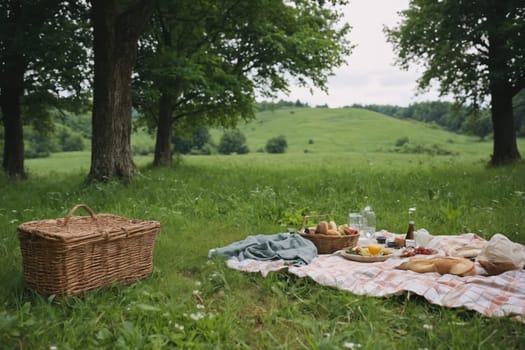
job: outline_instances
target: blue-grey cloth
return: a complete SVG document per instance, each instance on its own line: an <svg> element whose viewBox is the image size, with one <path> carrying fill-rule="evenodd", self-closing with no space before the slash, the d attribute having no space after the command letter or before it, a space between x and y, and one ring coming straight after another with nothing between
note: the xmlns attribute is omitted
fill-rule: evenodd
<svg viewBox="0 0 525 350"><path fill-rule="evenodd" d="M311 241L302 237L298 234L292 233L277 233L279 234L266 235L262 234L249 236L243 240L235 242L227 246L210 250L208 256L210 258L217 255L227 259L234 257L241 261L245 259L266 260L277 260L281 259L293 265L305 265L311 262L317 255L317 249Z"/></svg>

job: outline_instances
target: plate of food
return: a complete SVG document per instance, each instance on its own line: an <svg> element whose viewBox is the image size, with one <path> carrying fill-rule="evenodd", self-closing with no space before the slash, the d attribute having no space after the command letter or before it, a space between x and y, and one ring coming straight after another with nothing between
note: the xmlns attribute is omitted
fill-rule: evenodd
<svg viewBox="0 0 525 350"><path fill-rule="evenodd" d="M428 256L433 255L437 255L438 251L435 249L426 248L422 247L407 247L402 250L399 256L402 258L407 257L412 257L418 255L426 255Z"/></svg>
<svg viewBox="0 0 525 350"><path fill-rule="evenodd" d="M351 248L346 249L341 251L341 256L346 259L361 262L381 262L386 260L393 256L391 249L379 244L371 244L367 246L358 246Z"/></svg>

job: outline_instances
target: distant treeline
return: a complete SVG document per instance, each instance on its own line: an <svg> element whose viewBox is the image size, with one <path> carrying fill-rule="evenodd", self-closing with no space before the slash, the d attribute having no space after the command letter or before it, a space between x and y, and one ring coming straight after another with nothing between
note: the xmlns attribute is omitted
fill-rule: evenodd
<svg viewBox="0 0 525 350"><path fill-rule="evenodd" d="M370 104L366 105L360 104L353 104L347 108L361 108L380 113L396 118L403 119L410 119L437 125L444 128L449 131L459 133L475 135L483 139L492 133L492 128L491 115L489 109L474 110L467 107L461 107L451 102L437 101L430 102L420 102L411 104L407 107L403 107L394 105L388 105ZM522 137L525 136L525 90L522 90L513 100L515 123L517 135ZM286 107L309 107L309 105L298 100L295 102L280 100L277 102L261 102L256 105L257 111L273 110Z"/></svg>
<svg viewBox="0 0 525 350"><path fill-rule="evenodd" d="M483 139L492 132L492 126L490 110L486 109L474 110L471 108L458 106L452 102L435 101L431 102L420 102L411 104L407 107L403 107L391 105L365 105L355 104L350 107L362 108L384 114L401 119L411 119L423 122L436 124L450 131L460 133L476 135ZM513 102L516 132L518 136L525 136L525 90L524 90L514 98Z"/></svg>
<svg viewBox="0 0 525 350"><path fill-rule="evenodd" d="M307 107L305 108L311 107L306 103L304 103L298 100L296 102L286 101L281 99L280 101L274 102L264 101L258 102L255 104L255 108L257 112L260 112L270 110L276 110L282 108L287 108L294 107L298 108Z"/></svg>
<svg viewBox="0 0 525 350"><path fill-rule="evenodd" d="M451 132L470 134L477 135L482 139L489 135L492 131L492 125L489 110L484 110L474 111L464 107L460 107L450 102L438 101L420 102L411 104L407 107L403 107L392 105L365 105L355 104L350 107L357 108L362 108L384 114L395 118L404 119L410 119L437 125Z"/></svg>

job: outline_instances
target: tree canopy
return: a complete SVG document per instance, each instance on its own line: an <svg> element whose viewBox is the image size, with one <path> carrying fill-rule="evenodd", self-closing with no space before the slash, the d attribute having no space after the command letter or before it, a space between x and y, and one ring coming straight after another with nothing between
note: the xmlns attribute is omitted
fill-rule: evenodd
<svg viewBox="0 0 525 350"><path fill-rule="evenodd" d="M467 103L477 107L483 104L489 96L490 101L494 138L494 144L491 162L496 165L521 159L517 148L515 128L512 109L512 99L525 85L525 5L522 0L473 0L469 1L451 0L411 0L409 8L401 13L402 20L397 27L386 29L388 37L399 57L398 64L405 68L415 63L423 67L423 72L418 82L420 89L427 89L433 81L438 81L441 94L453 94L460 103Z"/></svg>
<svg viewBox="0 0 525 350"><path fill-rule="evenodd" d="M0 2L0 110L5 131L3 159L3 169L10 178L25 178L23 124L31 122L37 125L36 129L45 130L49 123L50 112L57 108L76 109L86 101L90 85L90 64L88 48L91 36L87 28L88 17L85 3L54 0L50 1L42 0L29 2L8 0Z"/></svg>

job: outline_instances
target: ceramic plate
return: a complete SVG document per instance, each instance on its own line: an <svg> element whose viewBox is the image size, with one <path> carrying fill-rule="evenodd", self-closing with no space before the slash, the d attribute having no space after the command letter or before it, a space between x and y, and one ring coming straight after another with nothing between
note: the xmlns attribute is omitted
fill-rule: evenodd
<svg viewBox="0 0 525 350"><path fill-rule="evenodd" d="M393 256L394 255L390 254L379 256L364 256L356 254L352 254L348 253L345 251L341 251L341 256L342 256L347 259L350 260L361 262L381 262L386 260Z"/></svg>

